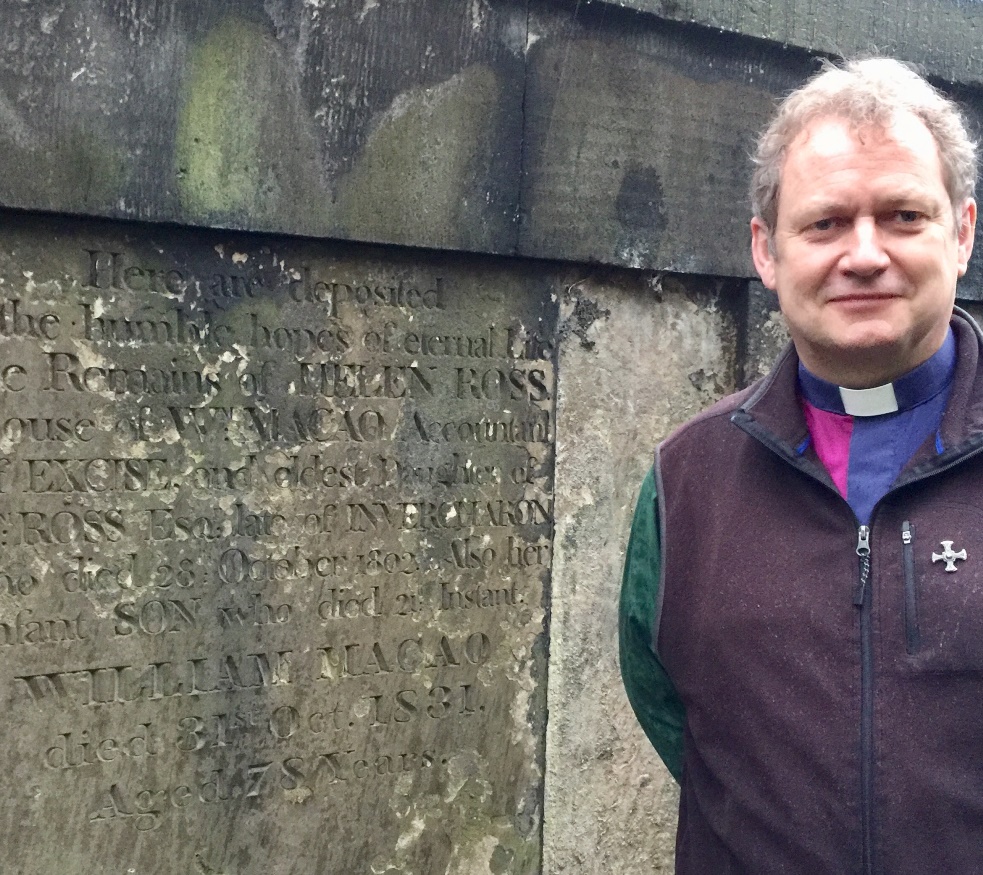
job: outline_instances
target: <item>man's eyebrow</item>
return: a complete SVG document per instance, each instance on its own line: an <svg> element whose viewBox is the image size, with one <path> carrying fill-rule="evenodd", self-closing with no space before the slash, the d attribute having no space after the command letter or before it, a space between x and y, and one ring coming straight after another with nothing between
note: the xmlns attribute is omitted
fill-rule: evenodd
<svg viewBox="0 0 983 875"><path fill-rule="evenodd" d="M890 193L879 199L879 206L885 209L896 209L911 203L922 207L933 207L941 210L945 205L940 198L928 190L915 186L900 186ZM804 201L801 206L796 212L800 215L807 215L833 213L852 208L849 197L839 198L831 198L823 196L818 196L814 199Z"/></svg>
<svg viewBox="0 0 983 875"><path fill-rule="evenodd" d="M941 209L948 209L950 204L950 200L947 194L943 197L925 192L921 193L915 192L911 193L905 193L905 200L910 200L933 205ZM901 198L896 196L895 201Z"/></svg>
<svg viewBox="0 0 983 875"><path fill-rule="evenodd" d="M824 197L815 199L806 201L795 211L795 215L807 217L817 215L822 215L839 212L847 208L846 200L832 199Z"/></svg>
<svg viewBox="0 0 983 875"><path fill-rule="evenodd" d="M810 211L817 210L821 211L836 210L842 209L845 205L845 201L841 199L817 198L814 200L809 200L805 202L804 209Z"/></svg>

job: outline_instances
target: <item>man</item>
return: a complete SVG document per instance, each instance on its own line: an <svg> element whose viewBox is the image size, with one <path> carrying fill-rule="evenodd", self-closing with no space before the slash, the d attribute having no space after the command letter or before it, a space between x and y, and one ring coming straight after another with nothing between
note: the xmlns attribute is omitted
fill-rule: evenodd
<svg viewBox="0 0 983 875"><path fill-rule="evenodd" d="M752 256L763 283L776 292L793 341L765 379L689 421L660 446L639 500L627 555L621 603L621 660L627 692L642 726L682 788L675 871L689 875L796 873L800 875L983 873L983 335L954 305L956 281L966 270L974 239L976 155L959 110L903 64L875 58L827 69L785 100L759 141L753 185Z"/></svg>

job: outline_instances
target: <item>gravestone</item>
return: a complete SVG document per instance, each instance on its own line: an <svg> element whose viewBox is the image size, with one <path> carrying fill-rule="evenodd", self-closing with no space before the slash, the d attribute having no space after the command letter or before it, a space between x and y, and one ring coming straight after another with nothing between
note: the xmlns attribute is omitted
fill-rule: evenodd
<svg viewBox="0 0 983 875"><path fill-rule="evenodd" d="M556 299L542 271L479 260L337 244L6 213L0 235L0 644L3 657L3 767L8 779L0 870L24 874L97 872L246 873L462 872L539 871L546 652L544 621L552 549Z"/></svg>

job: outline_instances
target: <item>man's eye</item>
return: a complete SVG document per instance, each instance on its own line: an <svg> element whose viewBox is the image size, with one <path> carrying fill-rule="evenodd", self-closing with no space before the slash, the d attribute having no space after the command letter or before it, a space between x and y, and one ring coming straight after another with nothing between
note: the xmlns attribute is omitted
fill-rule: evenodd
<svg viewBox="0 0 983 875"><path fill-rule="evenodd" d="M823 218L813 223L812 228L817 231L827 231L833 229L835 225L835 219L831 218Z"/></svg>
<svg viewBox="0 0 983 875"><path fill-rule="evenodd" d="M921 215L919 212L912 210L899 210L896 214L898 221L902 223L909 224L917 222Z"/></svg>

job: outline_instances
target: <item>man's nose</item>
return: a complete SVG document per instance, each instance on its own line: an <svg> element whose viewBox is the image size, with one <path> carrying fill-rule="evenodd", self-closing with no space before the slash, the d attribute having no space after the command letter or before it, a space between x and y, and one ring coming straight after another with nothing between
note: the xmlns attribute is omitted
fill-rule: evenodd
<svg viewBox="0 0 983 875"><path fill-rule="evenodd" d="M886 269L890 263L890 258L883 245L882 232L873 218L863 218L855 221L848 243L848 248L841 262L842 269L859 276L867 277L875 275Z"/></svg>

